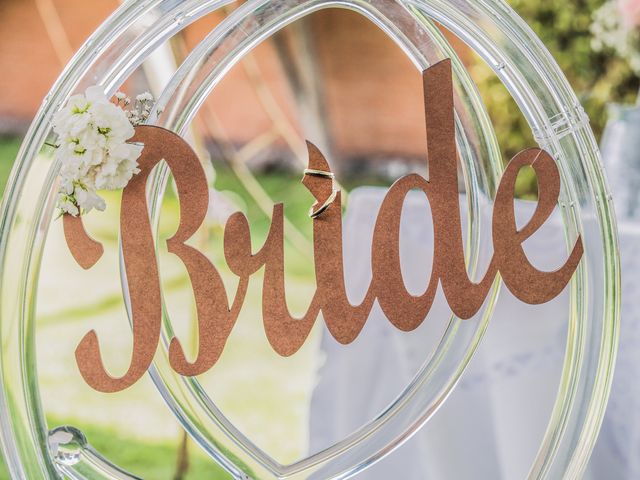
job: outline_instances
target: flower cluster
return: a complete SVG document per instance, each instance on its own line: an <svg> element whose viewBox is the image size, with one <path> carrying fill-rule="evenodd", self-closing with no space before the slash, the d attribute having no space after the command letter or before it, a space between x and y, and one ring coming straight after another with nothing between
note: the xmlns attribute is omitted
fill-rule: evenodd
<svg viewBox="0 0 640 480"><path fill-rule="evenodd" d="M628 28L636 28L640 26L640 0L617 0L617 7L619 11L623 21L624 25Z"/></svg>
<svg viewBox="0 0 640 480"><path fill-rule="evenodd" d="M594 12L591 32L593 36L592 47L597 51L609 50L614 52L621 58L627 61L630 67L636 74L640 75L640 0L609 0Z"/></svg>
<svg viewBox="0 0 640 480"><path fill-rule="evenodd" d="M143 146L126 142L134 135L134 126L144 122L149 115L153 99L150 94L139 95L134 110L125 111L122 107L131 104L130 100L120 93L116 95L117 105L108 100L100 87L95 86L87 89L85 94L72 96L67 105L54 116L53 127L59 138L56 155L61 164L61 182L58 197L58 206L62 212L75 216L93 209L103 210L107 207L104 200L97 192L101 190L114 190L124 188L135 173L139 172L137 160L141 154Z"/></svg>
<svg viewBox="0 0 640 480"><path fill-rule="evenodd" d="M132 108L125 110L125 112L129 121L134 127L143 124L149 118L155 99L149 92L146 92L137 96ZM121 92L118 92L115 96L118 105L123 109L131 105L131 99Z"/></svg>

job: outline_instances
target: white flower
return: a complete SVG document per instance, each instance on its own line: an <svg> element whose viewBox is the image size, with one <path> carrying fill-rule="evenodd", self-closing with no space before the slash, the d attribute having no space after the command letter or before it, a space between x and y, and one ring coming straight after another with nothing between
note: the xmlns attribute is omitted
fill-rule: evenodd
<svg viewBox="0 0 640 480"><path fill-rule="evenodd" d="M136 100L143 103L149 102L150 103L154 101L154 98L152 94L148 92L146 92L141 94L136 97Z"/></svg>
<svg viewBox="0 0 640 480"><path fill-rule="evenodd" d="M111 145L116 146L122 144L134 135L134 129L129 121L125 112L120 108L110 103L102 104L103 103L94 105L92 110L92 114L94 118L95 129L102 138L104 142L104 146Z"/></svg>
<svg viewBox="0 0 640 480"><path fill-rule="evenodd" d="M142 124L149 118L154 101L154 97L148 92L141 94L136 97L136 102L135 107L127 112L127 115L131 124L135 126Z"/></svg>
<svg viewBox="0 0 640 480"><path fill-rule="evenodd" d="M76 185L74 192L76 201L78 205L84 212L88 212L95 208L100 211L104 211L106 207L106 204L103 198L99 196L96 192L85 188L81 185Z"/></svg>
<svg viewBox="0 0 640 480"><path fill-rule="evenodd" d="M73 216L77 216L80 212L78 207L72 201L71 197L65 195L61 195L58 200L57 207L64 213L69 214Z"/></svg>
<svg viewBox="0 0 640 480"><path fill-rule="evenodd" d="M73 181L72 181L68 179L63 179L60 186L59 192L64 195L72 195L74 190Z"/></svg>
<svg viewBox="0 0 640 480"><path fill-rule="evenodd" d="M123 188L128 184L133 175L139 172L137 161L141 154L143 146L126 143L136 133L133 126L145 120L148 115L144 115L147 103L153 101L153 97L148 94L139 95L139 104L133 112L124 110L119 106L121 102L126 106L131 101L123 93L116 94L117 106L108 100L101 86L88 87L84 95L74 95L62 110L55 115L53 123L54 131L59 137L59 145L56 152L56 158L61 163L60 174L61 180L58 198L58 206L62 212L77 216L81 211L88 212L93 209L103 210L107 207L104 199L98 195L97 190L113 190Z"/></svg>
<svg viewBox="0 0 640 480"><path fill-rule="evenodd" d="M630 67L636 74L640 74L640 52L637 47L640 40L640 30L638 26L640 8L637 1L631 0L609 1L602 4L593 14L593 22L590 28L592 35L591 46L596 51L610 51L627 61Z"/></svg>
<svg viewBox="0 0 640 480"><path fill-rule="evenodd" d="M97 172L95 180L96 188L113 190L123 188L127 185L133 175L139 173L137 160L141 154L143 148L141 145L127 144L123 144L112 150L107 160Z"/></svg>
<svg viewBox="0 0 640 480"><path fill-rule="evenodd" d="M76 137L83 131L88 128L91 120L91 116L89 112L91 104L84 95L76 95L71 97L66 108L57 113L54 117L53 122L54 131L61 136Z"/></svg>

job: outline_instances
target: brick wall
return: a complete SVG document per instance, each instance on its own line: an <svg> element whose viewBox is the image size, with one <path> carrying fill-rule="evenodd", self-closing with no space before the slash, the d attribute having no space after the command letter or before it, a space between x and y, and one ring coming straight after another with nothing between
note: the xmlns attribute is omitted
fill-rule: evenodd
<svg viewBox="0 0 640 480"><path fill-rule="evenodd" d="M68 59L59 57L52 45L35 0L0 0L0 67L2 71L0 78L0 128L6 132L19 131L27 126ZM113 10L118 4L113 0L58 0L54 3L59 10L60 18L72 49L77 49L90 34Z"/></svg>
<svg viewBox="0 0 640 480"><path fill-rule="evenodd" d="M334 154L341 159L376 156L400 156L423 157L426 145L422 102L421 79L419 73L393 42L380 30L358 14L340 10L325 10L312 15L307 22L317 60L317 72L321 77L323 109L328 119L328 132ZM119 4L114 0L0 0L0 131L11 132L24 130L68 59L68 53L77 49L88 36ZM251 84L245 67L237 65L216 89L209 100L209 105L219 118L235 143L242 144L272 128L271 120L265 113ZM263 79L287 118L296 125L296 107L273 44L267 43L256 49L255 59ZM212 16L199 21L187 30L183 38L188 48L193 48L219 21L220 17ZM70 52L52 47L51 36L56 26L62 27ZM53 5L60 21L48 17L50 12L42 5ZM48 30L41 17L41 11L50 23Z"/></svg>

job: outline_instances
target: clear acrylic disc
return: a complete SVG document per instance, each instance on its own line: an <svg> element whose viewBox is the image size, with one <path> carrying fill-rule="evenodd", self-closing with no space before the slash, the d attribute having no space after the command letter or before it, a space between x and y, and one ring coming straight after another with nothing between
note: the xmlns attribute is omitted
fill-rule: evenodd
<svg viewBox="0 0 640 480"><path fill-rule="evenodd" d="M395 42L419 71L445 58L453 59L458 147L466 201L466 251L471 277L480 278L492 251L488 218L503 164L491 124L471 78L436 24L460 38L494 70L521 109L540 147L554 155L564 182L559 206L567 245L572 245L579 234L585 246L584 258L571 284L566 355L554 409L528 478L579 478L596 438L607 399L616 347L619 294L618 256L614 221L594 139L581 107L549 54L522 21L501 1L388 0L250 0L231 13L198 45L178 69L158 100L158 115L149 121L185 136L201 105L228 72L249 52L283 28L317 11L329 8L348 9L366 17ZM37 289L43 251L54 212L55 181L59 167L42 147L50 132L51 117L70 95L92 84L103 85L108 94L114 93L130 75L162 43L194 21L225 6L226 1L157 1L125 3L90 39L72 61L43 103L22 147L2 204L0 310L2 357L0 409L4 450L12 474L18 478L133 478L88 448L80 431L66 429L49 431L43 414L36 373L34 316L38 305ZM438 335L420 360L421 367L379 414L335 442L290 463L279 460L218 406L215 393L198 379L180 377L168 366L166 351L176 323L170 304L163 325L163 343L150 374L160 394L182 426L208 454L236 478L350 478L392 451L432 418L451 393L481 341L491 315L498 289L497 284L479 315L467 321L442 316ZM160 168L150 183L149 196L154 224L160 225L162 199L168 184L168 170Z"/></svg>

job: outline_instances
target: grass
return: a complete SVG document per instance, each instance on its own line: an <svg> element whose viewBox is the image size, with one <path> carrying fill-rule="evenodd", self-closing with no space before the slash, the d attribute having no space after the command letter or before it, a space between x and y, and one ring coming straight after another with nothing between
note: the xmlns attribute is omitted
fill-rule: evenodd
<svg viewBox="0 0 640 480"><path fill-rule="evenodd" d="M141 442L123 435L115 430L86 426L81 429L95 449L115 464L144 479L168 479L172 477L176 467L177 446L166 442L153 443L149 442ZM202 453L192 442L190 447L189 468L185 480L205 479L216 480L226 480L232 478ZM49 425L65 425L64 421L49 419Z"/></svg>
<svg viewBox="0 0 640 480"><path fill-rule="evenodd" d="M84 427L82 430L96 450L115 464L144 479L168 479L172 477L176 467L177 446L169 443L161 443L141 442L117 432L101 428ZM194 444L190 444L189 470L184 480L208 479L213 480L227 480L231 477L199 451ZM10 480L10 477L4 466L0 461L0 480ZM50 425L63 425L69 422L57 421L50 421Z"/></svg>
<svg viewBox="0 0 640 480"><path fill-rule="evenodd" d="M0 137L0 195L2 195L12 166L20 146L20 140L12 137Z"/></svg>

